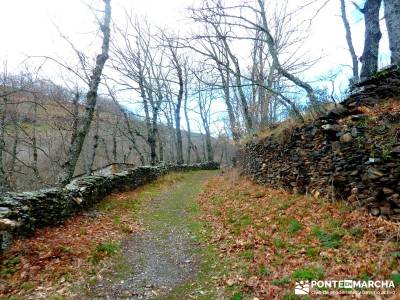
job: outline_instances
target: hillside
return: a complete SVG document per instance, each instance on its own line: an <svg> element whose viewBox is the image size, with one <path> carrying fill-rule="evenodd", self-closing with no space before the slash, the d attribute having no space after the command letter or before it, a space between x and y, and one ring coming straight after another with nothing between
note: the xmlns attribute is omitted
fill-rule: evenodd
<svg viewBox="0 0 400 300"><path fill-rule="evenodd" d="M55 185L66 157L74 122L74 105L68 97L62 97L53 92L49 95L37 93L34 98L30 93L17 93L13 98L12 103L8 104L8 111L5 120L5 141L6 145L5 166L10 175L11 190L17 191L38 189ZM128 111L129 122L133 132L133 136L128 131L125 118L122 114L119 107L111 99L99 99L96 115L84 144L82 152L75 171L75 175L87 174L89 167L94 170L112 163L123 163L137 166L142 165L139 155L143 155L146 164L149 163L146 126L144 121ZM159 134L163 148L158 147L158 156L162 158L165 163L175 162L175 130L163 123L159 123ZM202 161L206 160L204 135L192 131L191 136L192 144L191 162ZM222 158L222 163L229 164L232 151L228 142L222 139L212 138L213 146L216 158ZM183 148L187 149L187 132L183 130ZM79 118L83 115L85 109L83 105L79 103L78 108ZM93 164L90 166L94 151L95 153ZM132 137L134 139L138 152L132 142ZM185 160L187 163L187 154L185 150Z"/></svg>

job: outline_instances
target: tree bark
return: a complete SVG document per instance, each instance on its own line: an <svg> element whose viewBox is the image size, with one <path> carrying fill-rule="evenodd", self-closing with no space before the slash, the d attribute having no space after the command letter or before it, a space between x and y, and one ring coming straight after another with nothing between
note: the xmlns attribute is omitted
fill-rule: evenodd
<svg viewBox="0 0 400 300"><path fill-rule="evenodd" d="M380 30L379 19L379 12L382 0L367 0L364 7L361 11L364 15L365 26L365 30L364 47L363 53L360 59L362 64L361 73L360 75L361 79L367 78L374 74L378 69L379 43L382 35Z"/></svg>
<svg viewBox="0 0 400 300"><path fill-rule="evenodd" d="M384 0L385 12L385 19L389 37L389 45L391 53L391 64L395 64L400 65L400 0Z"/></svg>
<svg viewBox="0 0 400 300"><path fill-rule="evenodd" d="M341 4L341 15L345 30L346 34L346 40L348 45L348 49L350 53L352 60L352 65L353 77L350 83L354 83L359 81L359 73L358 58L355 52L355 51L352 38L351 28L347 17L345 0L340 0Z"/></svg>
<svg viewBox="0 0 400 300"><path fill-rule="evenodd" d="M183 148L181 128L181 114L180 116L182 102L183 98L184 88L184 84L183 73L181 63L178 58L176 50L169 39L169 47L171 52L172 60L174 66L177 72L179 87L177 101L174 107L175 122L176 138L177 146L176 144L177 158L177 164L184 164L183 153Z"/></svg>
<svg viewBox="0 0 400 300"><path fill-rule="evenodd" d="M93 146L91 155L89 163L87 170L87 175L90 175L92 172L97 151L99 138L99 107L97 107L96 114L96 125L95 132L93 138Z"/></svg>
<svg viewBox="0 0 400 300"><path fill-rule="evenodd" d="M185 83L185 87L184 106L184 113L186 122L187 132L187 164L190 164L191 162L191 152L192 148L191 131L190 123L188 115L188 109L187 105L188 99L188 79L187 72L185 72L186 74Z"/></svg>
<svg viewBox="0 0 400 300"><path fill-rule="evenodd" d="M3 155L5 144L4 138L5 132L5 115L6 111L7 99L8 98L4 97L2 102L0 105L0 195L4 193L7 189L8 186L7 177L4 166Z"/></svg>
<svg viewBox="0 0 400 300"><path fill-rule="evenodd" d="M32 125L33 126L32 139L33 160L33 162L32 169L37 180L40 180L40 177L38 167L38 160L37 141L36 133L37 113L37 106L38 104L36 103L37 99L35 99L34 108L34 117Z"/></svg>
<svg viewBox="0 0 400 300"><path fill-rule="evenodd" d="M64 166L63 172L60 178L60 183L65 184L69 183L73 176L83 145L86 136L89 130L92 121L97 100L97 95L98 87L100 83L103 70L108 57L110 38L111 8L110 0L104 0L105 4L104 20L100 27L103 34L102 46L101 47L101 53L96 58L96 64L89 81L89 90L86 95L85 113L80 123L76 137L71 145L67 160Z"/></svg>

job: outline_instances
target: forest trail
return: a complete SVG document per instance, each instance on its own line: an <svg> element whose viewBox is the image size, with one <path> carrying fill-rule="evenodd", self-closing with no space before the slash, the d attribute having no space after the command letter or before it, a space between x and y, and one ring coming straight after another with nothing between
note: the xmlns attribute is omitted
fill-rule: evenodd
<svg viewBox="0 0 400 300"><path fill-rule="evenodd" d="M395 239L387 239L398 235L398 225L381 218L375 218L345 202L331 202L261 186L234 171L211 171L173 172L134 190L110 195L92 210L72 218L62 225L38 230L32 238L16 241L3 264L2 272L8 293L0 294L0 299L80 299L214 299L218 300L299 299L294 293L295 281L350 278L366 280L392 279L398 288L387 290L394 300L400 291L399 242Z"/></svg>
<svg viewBox="0 0 400 300"><path fill-rule="evenodd" d="M137 219L143 224L144 230L130 235L122 243L122 254L118 257L119 263L110 265L96 283L87 287L87 294L90 299L118 299L122 298L137 299L148 299L167 295L173 290L194 279L201 268L201 254L202 250L197 236L200 223L195 218L200 209L195 201L204 182L217 173L212 171L200 171L181 174L174 182L154 196L138 212ZM122 277L120 266L124 265ZM151 193L145 190L141 193Z"/></svg>

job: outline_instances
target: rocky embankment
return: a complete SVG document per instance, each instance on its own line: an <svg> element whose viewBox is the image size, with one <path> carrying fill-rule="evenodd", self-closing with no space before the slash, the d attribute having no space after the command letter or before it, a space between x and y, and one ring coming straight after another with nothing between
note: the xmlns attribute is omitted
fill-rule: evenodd
<svg viewBox="0 0 400 300"><path fill-rule="evenodd" d="M360 207L366 207L373 216L380 215L395 221L400 221L400 108L400 100L393 100L400 96L400 73L397 66L382 71L372 78L357 85L352 95L342 103L340 107L313 122L290 129L284 129L265 138L254 138L241 148L239 161L244 173L252 177L260 183L277 188L283 188L295 193L310 194L316 197L347 200ZM394 97L385 111L381 106L385 99Z"/></svg>
<svg viewBox="0 0 400 300"><path fill-rule="evenodd" d="M90 208L96 203L112 192L128 190L150 182L171 171L210 170L219 168L219 164L214 162L189 165L168 165L152 167L140 167L106 176L87 176L75 180L66 186L49 189L44 189L32 192L16 193L6 193L0 197L0 217L1 249L7 248L13 235L29 236L37 228L61 223L67 218L84 209Z"/></svg>

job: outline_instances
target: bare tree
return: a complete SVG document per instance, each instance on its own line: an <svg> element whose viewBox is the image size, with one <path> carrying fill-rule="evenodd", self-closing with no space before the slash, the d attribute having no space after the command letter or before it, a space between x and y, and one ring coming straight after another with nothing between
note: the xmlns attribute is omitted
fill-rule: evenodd
<svg viewBox="0 0 400 300"><path fill-rule="evenodd" d="M351 29L350 24L347 17L346 6L345 0L340 0L341 6L341 15L345 30L346 34L346 40L348 45L348 49L350 53L352 61L352 67L353 75L352 82L356 82L359 81L359 73L358 58L355 51L353 43Z"/></svg>
<svg viewBox="0 0 400 300"><path fill-rule="evenodd" d="M389 45L391 52L391 63L394 64L400 65L400 1L396 0L384 0L385 12L385 19L388 32L389 40Z"/></svg>
<svg viewBox="0 0 400 300"><path fill-rule="evenodd" d="M379 43L382 36L380 29L379 18L379 13L382 0L366 0L364 7L359 9L364 15L365 27L364 48L363 53L360 59L362 64L360 78L364 79L370 76L375 73L378 69Z"/></svg>
<svg viewBox="0 0 400 300"><path fill-rule="evenodd" d="M313 89L310 84L302 80L288 71L284 68L282 66L280 62L279 57L277 46L271 33L269 27L267 17L265 10L265 4L264 0L258 0L260 10L260 14L262 25L261 27L257 26L265 33L265 42L267 43L269 51L275 66L280 73L289 80L306 91L310 102L314 109L318 111L319 109L318 103Z"/></svg>
<svg viewBox="0 0 400 300"><path fill-rule="evenodd" d="M174 108L175 129L176 133L176 151L177 155L176 160L177 164L184 164L183 153L183 146L181 128L181 112L182 102L184 94L184 86L185 82L183 69L183 65L187 63L187 60L183 59L178 53L179 45L178 37L174 37L168 36L163 32L162 37L170 53L170 60L173 67L176 73L179 88L177 94L176 101L172 101Z"/></svg>
<svg viewBox="0 0 400 300"><path fill-rule="evenodd" d="M119 36L122 37L123 45L114 44L112 50L114 55L113 66L123 77L118 83L128 89L136 92L140 95L144 112L144 117L147 133L145 137L138 131L135 132L148 144L150 152L150 164L154 165L158 163L157 152L158 120L163 99L163 73L162 65L164 56L163 51L160 47L157 48L155 44L157 42L146 20L140 21L127 14L128 26L125 30L118 29Z"/></svg>
<svg viewBox="0 0 400 300"><path fill-rule="evenodd" d="M185 75L184 92L184 114L186 123L187 143L187 164L190 164L191 160L191 153L193 149L193 145L191 137L191 129L189 116L188 112L189 90L189 82L188 84L189 78L189 68L187 64L184 65L185 72L184 70Z"/></svg>
<svg viewBox="0 0 400 300"><path fill-rule="evenodd" d="M0 104L0 194L4 193L6 190L8 186L7 177L5 170L3 158L3 154L5 149L5 142L4 138L5 132L5 118L7 106L7 96L3 96L2 98L2 102Z"/></svg>
<svg viewBox="0 0 400 300"><path fill-rule="evenodd" d="M93 142L92 149L86 170L86 174L89 175L92 173L95 160L99 143L99 139L100 121L99 107L97 104L95 123L95 131L93 135Z"/></svg>
<svg viewBox="0 0 400 300"><path fill-rule="evenodd" d="M207 161L214 161L214 153L212 145L212 141L210 128L211 108L212 99L213 91L206 92L202 92L201 86L199 82L199 87L197 93L197 100L198 106L203 128L205 132L205 136L204 136Z"/></svg>
<svg viewBox="0 0 400 300"><path fill-rule="evenodd" d="M89 130L93 117L97 99L98 88L101 80L103 69L108 57L110 38L111 8L110 0L104 0L105 6L103 22L100 25L100 29L103 33L103 37L101 49L101 53L97 57L95 66L92 71L88 84L89 90L86 95L85 113L80 122L76 137L70 145L67 159L64 165L63 172L60 178L60 182L64 184L68 183L72 179L78 159L82 149L85 138Z"/></svg>

